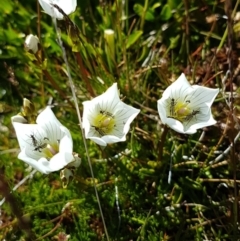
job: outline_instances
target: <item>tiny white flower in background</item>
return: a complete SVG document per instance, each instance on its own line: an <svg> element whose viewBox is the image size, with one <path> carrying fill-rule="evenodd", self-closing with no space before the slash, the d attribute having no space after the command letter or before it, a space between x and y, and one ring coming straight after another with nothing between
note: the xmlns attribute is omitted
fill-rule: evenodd
<svg viewBox="0 0 240 241"><path fill-rule="evenodd" d="M102 146L106 146L107 144L114 143L126 140L126 135L130 128L131 123L138 114L141 111L122 102L119 97L119 93L117 87L117 83L114 83L106 92L90 101L83 102L83 120L82 124L85 131L85 135L87 139L90 139Z"/></svg>
<svg viewBox="0 0 240 241"><path fill-rule="evenodd" d="M41 6L45 12L49 15L54 18L61 19L59 20L63 19L64 16L54 7L53 6L52 4L55 4L59 6L64 12L64 13L68 15L75 11L77 4L77 0L38 0Z"/></svg>
<svg viewBox="0 0 240 241"><path fill-rule="evenodd" d="M167 125L174 130L180 133L191 134L195 133L197 129L212 125L216 123L216 122L213 118L211 111L211 106L214 100L219 92L219 89L213 89L201 86L195 85L191 86L187 80L183 72L180 77L164 91L162 97L158 102L158 110L162 123Z"/></svg>
<svg viewBox="0 0 240 241"><path fill-rule="evenodd" d="M25 40L25 44L24 42L25 47L29 52L30 50L35 54L37 53L38 49L39 40L38 37L31 34L27 36Z"/></svg>
<svg viewBox="0 0 240 241"><path fill-rule="evenodd" d="M61 124L57 119L52 111L50 107L46 107L38 116L36 120L36 124L27 124L18 115L14 116L11 118L16 134L19 144L21 150L18 156L19 159L25 162L42 173L47 174L52 172L57 171L67 166L73 165L75 167L80 165L80 158L76 157L73 153L73 144L71 135L68 129Z"/></svg>

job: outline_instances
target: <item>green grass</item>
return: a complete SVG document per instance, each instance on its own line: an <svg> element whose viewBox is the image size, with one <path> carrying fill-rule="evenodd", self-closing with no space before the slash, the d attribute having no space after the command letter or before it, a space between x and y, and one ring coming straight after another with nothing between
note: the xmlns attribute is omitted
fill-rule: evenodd
<svg viewBox="0 0 240 241"><path fill-rule="evenodd" d="M81 114L83 110L82 102L101 94L116 81L125 103L142 110L131 125L131 129L125 142L109 145L103 151L92 141L87 140L87 144L103 213L110 240L162 240L188 241L197 240L240 240L240 234L238 229L239 219L239 144L238 138L234 141L239 131L239 81L238 56L239 32L235 31L232 36L226 29L231 28L237 29L239 22L228 23L222 16L226 15L224 3L212 0L202 1L173 0L163 1L137 1L125 0L125 6L121 0L111 1L78 1L77 11L68 17L79 27L69 32L73 25L68 21L58 21L72 76ZM0 71L1 75L0 88L0 195L8 200L1 206L0 240L61 240L58 236L62 232L71 236L69 240L107 240L94 189L93 181L89 167L77 116L63 58L61 49L56 41L57 35L50 16L37 11L37 1L4 1L0 6ZM71 132L74 142L74 150L82 157L82 162L68 186L64 189L58 172L47 175L38 173L9 196L10 190L29 173L25 164L17 158L19 148L10 118L20 111L24 97L30 99L38 111L44 108L52 97L53 110L57 117ZM185 73L191 83L222 89L212 107L212 113L218 124L199 130L195 135L183 135L170 130L165 132L157 111L157 100L161 98L163 92L181 73ZM30 34L40 35L42 50L38 59L24 49L25 35ZM115 31L115 55L113 59L104 38L104 30L109 28ZM235 12L239 11L239 1L232 1L233 17ZM221 83L230 66L234 75ZM170 185L168 179L171 158L172 156L172 176ZM235 97L229 106L225 103L230 93ZM229 146L234 143L232 149L224 155L220 156ZM228 56L228 47L232 47L232 55ZM218 14L219 18L214 22L214 14Z"/></svg>

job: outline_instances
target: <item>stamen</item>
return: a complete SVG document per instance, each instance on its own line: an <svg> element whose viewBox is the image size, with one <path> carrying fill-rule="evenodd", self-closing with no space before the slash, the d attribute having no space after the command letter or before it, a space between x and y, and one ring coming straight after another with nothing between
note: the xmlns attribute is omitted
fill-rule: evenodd
<svg viewBox="0 0 240 241"><path fill-rule="evenodd" d="M171 98L171 100L169 112L170 116L167 117L169 118L173 118L178 120L182 122L187 120L185 119L192 114L192 111L190 107L189 108L190 100L186 100L185 102L180 101L178 102L173 98Z"/></svg>
<svg viewBox="0 0 240 241"><path fill-rule="evenodd" d="M42 148L40 152L42 152L44 156L48 159L50 159L59 152L59 142L55 142L53 143L46 143L42 144Z"/></svg>
<svg viewBox="0 0 240 241"><path fill-rule="evenodd" d="M45 156L45 157L50 159L59 152L58 149L54 148L54 145L47 144L46 148L43 150L43 152Z"/></svg>
<svg viewBox="0 0 240 241"><path fill-rule="evenodd" d="M115 122L114 115L112 113L105 111L100 110L100 114L97 115L93 121L92 127L94 127L96 131L97 131L100 136L108 135L108 134L112 133L113 130L116 125L115 126Z"/></svg>

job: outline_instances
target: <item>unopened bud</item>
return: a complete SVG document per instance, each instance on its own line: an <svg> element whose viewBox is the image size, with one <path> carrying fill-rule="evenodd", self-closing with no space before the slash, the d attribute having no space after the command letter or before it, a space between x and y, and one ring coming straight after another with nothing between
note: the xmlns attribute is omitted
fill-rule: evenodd
<svg viewBox="0 0 240 241"><path fill-rule="evenodd" d="M27 36L25 40L25 44L24 42L25 47L28 51L32 51L35 55L37 53L38 49L39 40L38 37L31 34Z"/></svg>
<svg viewBox="0 0 240 241"><path fill-rule="evenodd" d="M235 23L236 22L239 22L240 20L240 12L237 12L234 18Z"/></svg>
<svg viewBox="0 0 240 241"><path fill-rule="evenodd" d="M114 36L115 34L113 30L111 29L108 29L104 30L105 47L105 52L106 50L107 57L111 59L111 61L115 61L115 36Z"/></svg>
<svg viewBox="0 0 240 241"><path fill-rule="evenodd" d="M62 180L62 184L63 188L67 188L67 187L69 183L69 181L73 179L74 174L72 170L67 168L64 168L64 169L60 171L60 179Z"/></svg>
<svg viewBox="0 0 240 241"><path fill-rule="evenodd" d="M18 123L27 124L28 122L27 121L23 116L19 115L14 115L16 116L11 117L11 121L14 122Z"/></svg>

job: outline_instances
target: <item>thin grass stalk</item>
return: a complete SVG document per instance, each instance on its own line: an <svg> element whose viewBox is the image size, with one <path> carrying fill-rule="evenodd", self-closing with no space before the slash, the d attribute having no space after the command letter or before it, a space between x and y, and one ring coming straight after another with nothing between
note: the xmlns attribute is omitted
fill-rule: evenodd
<svg viewBox="0 0 240 241"><path fill-rule="evenodd" d="M37 0L37 30L39 42L41 45L41 24L40 26L41 20L41 10L39 2ZM42 106L44 106L45 100L44 81L43 83L43 76L42 72L40 76L41 90L41 96ZM38 55L39 58L42 63L42 49L40 49Z"/></svg>
<svg viewBox="0 0 240 241"><path fill-rule="evenodd" d="M80 126L81 133L83 138L83 141L86 153L89 166L92 178L93 178L93 184L95 192L96 197L98 202L99 209L103 224L106 237L108 241L110 241L107 229L105 222L104 216L102 210L100 201L98 193L95 179L91 162L88 149L87 144L82 126L81 116L75 91L75 87L72 79L69 64L67 58L66 52L62 42L61 35L60 31L58 30L56 18L52 18L57 35L57 37L58 43L61 48L64 62L65 62L67 70L68 78L70 85L71 90L77 114Z"/></svg>
<svg viewBox="0 0 240 241"><path fill-rule="evenodd" d="M224 32L223 36L218 47L217 48L216 53L212 59L210 65L210 67L205 76L203 81L203 85L205 85L206 80L207 81L211 71L211 67L212 67L216 59L216 55L222 47L224 44L228 35L228 28L227 26ZM231 16L233 17L235 15L238 8L238 6L240 2L240 0L237 0L236 4L232 12Z"/></svg>
<svg viewBox="0 0 240 241"><path fill-rule="evenodd" d="M148 0L145 0L142 14L141 16L140 29L143 30L145 21L146 14L148 7Z"/></svg>
<svg viewBox="0 0 240 241"><path fill-rule="evenodd" d="M232 5L231 0L227 0L226 2L225 0L225 11L228 18L227 21L228 43L228 57L227 55L228 61L229 78L230 94L231 98L230 105L230 111L231 127L232 133L231 131L230 139L232 147L231 154L231 167L233 175L234 184L234 192L233 211L233 230L234 240L237 240L238 224L238 195L236 171L237 166L236 161L235 153L234 130L234 124L235 126L233 115L234 115L233 94L233 66L232 57L233 35L233 30L232 9Z"/></svg>
<svg viewBox="0 0 240 241"><path fill-rule="evenodd" d="M190 61L191 64L192 63L191 56L189 53L190 52L189 49L189 5L187 0L184 0L185 12L185 27L186 43L186 51L188 58L187 56L188 65Z"/></svg>

